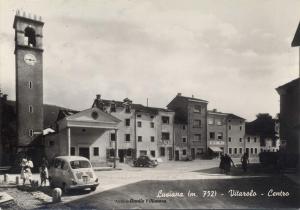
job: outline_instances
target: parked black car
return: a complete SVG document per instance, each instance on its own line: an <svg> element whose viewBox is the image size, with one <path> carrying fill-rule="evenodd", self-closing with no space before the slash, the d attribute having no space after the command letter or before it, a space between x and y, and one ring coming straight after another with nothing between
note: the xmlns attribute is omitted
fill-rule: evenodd
<svg viewBox="0 0 300 210"><path fill-rule="evenodd" d="M143 155L141 156L135 160L133 162L134 166L137 167L156 167L158 164L157 160L153 159L152 159L149 157L145 155Z"/></svg>

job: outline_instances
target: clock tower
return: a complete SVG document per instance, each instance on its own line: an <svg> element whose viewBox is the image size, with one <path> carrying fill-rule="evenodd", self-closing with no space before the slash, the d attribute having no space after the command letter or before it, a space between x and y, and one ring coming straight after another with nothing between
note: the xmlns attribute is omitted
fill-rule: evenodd
<svg viewBox="0 0 300 210"><path fill-rule="evenodd" d="M15 51L16 85L16 100L17 122L17 147L22 148L30 146L34 139L42 136L43 126L43 47L42 42L43 36L42 32L44 23L41 21L41 17L34 15L27 14L24 12L17 11L14 20L13 27L15 31Z"/></svg>

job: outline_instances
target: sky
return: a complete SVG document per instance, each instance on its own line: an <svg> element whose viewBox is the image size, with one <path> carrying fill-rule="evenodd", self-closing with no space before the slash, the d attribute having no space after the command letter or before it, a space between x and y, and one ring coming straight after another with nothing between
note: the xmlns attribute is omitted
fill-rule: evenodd
<svg viewBox="0 0 300 210"><path fill-rule="evenodd" d="M45 23L43 31L43 42L44 46L43 65L44 103L56 105L78 110L90 108L96 94L101 94L104 99L122 100L127 97L135 103L145 104L148 98L149 106L164 107L179 93L185 96L194 97L209 101L208 108L241 116L250 121L259 113L269 113L274 116L279 112L279 97L275 88L297 78L299 74L299 50L290 46L300 19L300 0L294 0L146 0L80 0L30 0L0 0L0 90L8 95L9 100L15 100L15 69L13 20L17 9L41 16Z"/></svg>

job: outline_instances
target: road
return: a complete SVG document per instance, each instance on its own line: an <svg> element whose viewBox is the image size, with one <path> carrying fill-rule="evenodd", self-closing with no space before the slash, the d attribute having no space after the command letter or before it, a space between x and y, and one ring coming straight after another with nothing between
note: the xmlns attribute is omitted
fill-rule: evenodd
<svg viewBox="0 0 300 210"><path fill-rule="evenodd" d="M240 208L299 208L299 187L284 176L266 174L256 168L252 168L245 174L238 168L234 168L231 175L224 175L219 173L216 160L202 162L204 161L182 162L175 162L165 163L156 168L134 168L124 165L123 170L117 171L96 172L102 182L95 193L90 193L87 191L75 192L63 197L63 204L45 206L51 208L61 208L65 209L84 208L100 209L123 208L127 209L136 208ZM250 195L256 194L255 198L252 196L230 197L229 190L244 192L249 192L253 191ZM182 193L184 196L170 197L166 198L157 196L161 189L163 194L173 192L178 194ZM275 191L283 191L287 196L268 197L268 192L273 189ZM202 196L206 190L207 192L205 197ZM189 190L192 194L188 195Z"/></svg>

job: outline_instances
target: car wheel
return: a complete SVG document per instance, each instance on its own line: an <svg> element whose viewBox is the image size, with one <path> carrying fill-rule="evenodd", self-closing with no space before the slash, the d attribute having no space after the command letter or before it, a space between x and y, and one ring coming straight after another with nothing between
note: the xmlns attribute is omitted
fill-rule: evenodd
<svg viewBox="0 0 300 210"><path fill-rule="evenodd" d="M91 187L91 189L90 187L91 191L95 191L96 189L96 187Z"/></svg>
<svg viewBox="0 0 300 210"><path fill-rule="evenodd" d="M64 183L63 182L62 189L64 194L67 194L69 191L66 184Z"/></svg>

